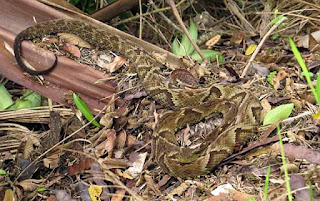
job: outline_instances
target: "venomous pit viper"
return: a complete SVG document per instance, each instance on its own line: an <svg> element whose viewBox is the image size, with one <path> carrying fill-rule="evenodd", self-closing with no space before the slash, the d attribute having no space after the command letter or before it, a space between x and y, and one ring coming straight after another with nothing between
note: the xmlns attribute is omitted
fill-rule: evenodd
<svg viewBox="0 0 320 201"><path fill-rule="evenodd" d="M21 59L21 45L22 41L42 37L49 34L64 33L70 33L78 36L100 50L111 50L117 54L128 58L135 67L138 76L149 96L165 107L173 109L166 113L161 117L157 126L154 132L152 145L154 156L156 161L164 171L175 177L186 178L193 177L209 173L215 167L224 159L233 153L236 147L246 143L257 131L260 114L260 101L250 92L245 90L238 86L230 85L214 84L208 87L195 89L185 88L178 88L171 84L169 80L161 74L160 68L161 64L159 63L146 51L132 42L83 22L74 20L60 19L39 23L26 29L19 33L15 39L14 46L14 51L17 62L22 69L32 75L38 75L50 72L57 65L57 58L52 66L46 70L38 71L32 70L25 66ZM205 138L198 148L180 147L176 140L175 133L180 129L203 120L220 116L223 115L223 121L219 127Z"/></svg>

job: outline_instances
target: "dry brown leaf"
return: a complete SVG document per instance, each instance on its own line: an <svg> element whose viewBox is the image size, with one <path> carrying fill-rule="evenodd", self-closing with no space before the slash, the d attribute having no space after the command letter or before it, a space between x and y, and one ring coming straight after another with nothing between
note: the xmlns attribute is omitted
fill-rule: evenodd
<svg viewBox="0 0 320 201"><path fill-rule="evenodd" d="M63 39L65 41L74 45L78 45L78 46L87 48L91 49L93 47L90 44L78 36L73 34L65 33L58 33L60 34L56 34L61 38L59 39Z"/></svg>
<svg viewBox="0 0 320 201"><path fill-rule="evenodd" d="M102 57L100 56L97 62L97 65L107 70L107 72L112 73L118 70L118 69L124 65L127 60L126 58L120 56L116 56L110 64L109 58L108 60L104 60L100 58Z"/></svg>
<svg viewBox="0 0 320 201"><path fill-rule="evenodd" d="M286 71L284 70L280 70L274 78L272 79L272 83L275 89L279 89L280 87L280 81L281 81L286 78L287 74L288 75Z"/></svg>
<svg viewBox="0 0 320 201"><path fill-rule="evenodd" d="M319 164L320 164L320 151L316 150L313 150L307 147L303 146L298 146L290 144L284 144L283 146L285 154L287 157L295 159L304 159L310 162L310 163ZM272 146L273 150L277 152L278 153L280 153L280 147L278 143Z"/></svg>
<svg viewBox="0 0 320 201"><path fill-rule="evenodd" d="M161 196L162 194L160 190L158 188L156 184L155 185L151 176L147 174L145 174L145 176L144 176L146 181L147 187L153 191L157 196Z"/></svg>
<svg viewBox="0 0 320 201"><path fill-rule="evenodd" d="M261 100L260 103L263 109L262 109L260 118L260 122L263 122L265 116L272 108L272 107L268 101L268 100L264 98L264 99Z"/></svg>
<svg viewBox="0 0 320 201"><path fill-rule="evenodd" d="M115 96L114 94L109 102L109 104L105 111L105 113L100 120L100 124L104 126L104 129L108 129L112 127L113 123L113 119L116 118L117 118L117 114L115 112Z"/></svg>
<svg viewBox="0 0 320 201"><path fill-rule="evenodd" d="M126 179L133 180L134 178L126 172L123 171L119 169L116 169L116 173L120 176Z"/></svg>
<svg viewBox="0 0 320 201"><path fill-rule="evenodd" d="M108 169L121 168L123 168L123 169L128 167L132 165L131 164L128 160L122 159L106 158L102 158L98 159L98 161L100 164L103 164L103 168L104 167Z"/></svg>
<svg viewBox="0 0 320 201"><path fill-rule="evenodd" d="M65 200L72 201L77 201L77 200L72 198L71 195L70 195L64 190L54 190L52 191L55 195L57 200L60 201L67 201Z"/></svg>
<svg viewBox="0 0 320 201"><path fill-rule="evenodd" d="M105 140L101 142L101 143L94 147L96 148L95 152L97 156L98 157L99 157L113 150L114 144L116 137L116 133L115 131L111 129L108 129L103 131L103 135L102 133L101 136L105 137ZM99 138L100 141L103 138Z"/></svg>
<svg viewBox="0 0 320 201"><path fill-rule="evenodd" d="M295 201L302 201L311 200L310 197L309 189L303 187L306 187L306 182L304 177L300 175L292 175L290 178L290 186L292 191L298 190L295 193Z"/></svg>
<svg viewBox="0 0 320 201"><path fill-rule="evenodd" d="M158 186L159 188L163 186L170 180L171 176L167 174L165 175L164 175L158 183Z"/></svg>
<svg viewBox="0 0 320 201"><path fill-rule="evenodd" d="M86 156L82 154L77 162L76 162L72 165L68 167L68 175L71 176L75 175L79 173L83 172L88 169L92 167L91 166L95 159L87 157Z"/></svg>
<svg viewBox="0 0 320 201"><path fill-rule="evenodd" d="M242 44L240 43L244 40L245 36L245 33L241 32L237 33L233 35L232 35L230 43L232 44L230 45L237 45Z"/></svg>
<svg viewBox="0 0 320 201"><path fill-rule="evenodd" d="M148 95L146 91L139 91L133 94L126 94L124 98L124 100L129 100L138 99L142 97L146 97Z"/></svg>
<svg viewBox="0 0 320 201"><path fill-rule="evenodd" d="M30 158L30 155L34 149L34 146L38 147L40 146L40 142L39 138L32 134L28 135L25 135L22 139L21 141L25 142L23 150L23 158L28 159L26 158Z"/></svg>
<svg viewBox="0 0 320 201"><path fill-rule="evenodd" d="M5 193L4 197L2 201L14 201L18 200L16 195L15 194L11 189L7 189L5 192Z"/></svg>
<svg viewBox="0 0 320 201"><path fill-rule="evenodd" d="M179 186L171 191L166 197L167 198L171 198L175 196L176 195L180 196L190 187L190 183L189 182L185 182L183 183Z"/></svg>
<svg viewBox="0 0 320 201"><path fill-rule="evenodd" d="M122 189L118 189L113 196L112 195L111 201L122 201L126 192L126 190Z"/></svg>
<svg viewBox="0 0 320 201"><path fill-rule="evenodd" d="M299 172L299 167L295 164L290 163L286 165L287 170L289 174L291 173L295 173ZM284 168L283 165L280 169L282 174L284 173Z"/></svg>
<svg viewBox="0 0 320 201"><path fill-rule="evenodd" d="M22 187L24 191L33 191L42 186L43 185L42 183L46 180L44 179L38 179L40 180L32 179L27 179L22 181L17 184L18 185Z"/></svg>
<svg viewBox="0 0 320 201"><path fill-rule="evenodd" d="M205 44L210 50L218 41L219 43L219 41L221 37L221 35L217 35L213 37L206 42Z"/></svg>
<svg viewBox="0 0 320 201"><path fill-rule="evenodd" d="M225 185L218 186L218 188L214 191L218 191L214 193L210 193L215 195L211 197L207 200L214 201L226 200L239 201L245 201L250 198L255 198L254 196L249 194L237 191L233 189L233 187L229 184L223 184Z"/></svg>
<svg viewBox="0 0 320 201"><path fill-rule="evenodd" d="M66 43L61 47L59 48L66 52L70 53L71 55L75 57L80 58L81 54L80 49L74 45L70 43Z"/></svg>
<svg viewBox="0 0 320 201"><path fill-rule="evenodd" d="M137 140L135 136L129 135L128 134L127 141L126 145L129 147L131 147L134 143L135 145L135 143Z"/></svg>
<svg viewBox="0 0 320 201"><path fill-rule="evenodd" d="M133 177L135 178L138 177L141 172L142 172L144 165L147 154L147 152L139 154L137 159L133 162L132 167L129 168L125 171Z"/></svg>
<svg viewBox="0 0 320 201"><path fill-rule="evenodd" d="M255 198L255 196L245 193L230 189L231 196L235 197L234 198L234 201L245 201L251 198Z"/></svg>
<svg viewBox="0 0 320 201"><path fill-rule="evenodd" d="M117 149L122 149L126 146L125 145L127 139L127 135L125 131L126 130L123 130L119 132L116 139L116 145Z"/></svg>
<svg viewBox="0 0 320 201"><path fill-rule="evenodd" d="M50 196L45 200L48 201L58 201L54 195L52 195Z"/></svg>
<svg viewBox="0 0 320 201"><path fill-rule="evenodd" d="M60 154L55 153L51 154L45 158L43 160L44 166L48 168L53 169L59 167L60 157L61 154Z"/></svg>
<svg viewBox="0 0 320 201"><path fill-rule="evenodd" d="M211 73L206 66L202 65L201 65L196 68L196 72L198 76L198 78L201 78L205 75L210 75Z"/></svg>
<svg viewBox="0 0 320 201"><path fill-rule="evenodd" d="M116 132L113 130L109 130L109 132L107 132L107 140L105 144L105 150L108 152L112 151L113 149L116 137Z"/></svg>

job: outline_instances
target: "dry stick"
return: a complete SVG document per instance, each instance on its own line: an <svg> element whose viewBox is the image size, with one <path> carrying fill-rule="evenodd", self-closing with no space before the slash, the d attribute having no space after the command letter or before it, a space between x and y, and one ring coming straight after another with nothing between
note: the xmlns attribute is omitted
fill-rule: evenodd
<svg viewBox="0 0 320 201"><path fill-rule="evenodd" d="M138 19L141 16L137 15L139 16L134 16L130 18L128 18L126 19L113 24L111 25L113 26L117 26L124 23L130 22L130 21ZM143 17L147 16L151 14L162 12L169 10L170 10L170 7L164 7L166 8L161 8L157 10L155 10L145 13L142 14ZM186 0L182 0L176 5L178 6L182 5Z"/></svg>
<svg viewBox="0 0 320 201"><path fill-rule="evenodd" d="M243 78L247 73L247 72L251 66L252 64L252 63L260 50L265 41L271 34L281 23L287 19L288 18L284 17L283 18L279 20L276 24L274 24L271 28L265 35L255 50L250 59L247 65L243 71L240 77Z"/></svg>
<svg viewBox="0 0 320 201"><path fill-rule="evenodd" d="M192 40L191 35L190 36L189 32L185 26L179 14L175 4L173 0L166 0L166 1L169 5L171 8L174 15L178 21L178 22L182 28L184 32L188 38L195 49L199 54L205 63L207 60L196 43Z"/></svg>
<svg viewBox="0 0 320 201"><path fill-rule="evenodd" d="M139 39L142 39L142 4L141 0L139 0L139 10L140 14L139 12L140 16L139 21L140 22L139 35Z"/></svg>
<svg viewBox="0 0 320 201"><path fill-rule="evenodd" d="M106 105L93 119L71 134L62 140L46 151L38 157L33 161L24 169L22 171L15 179L14 181L15 183L28 168L29 168L48 153L60 145L67 140L72 137L84 128L91 124L107 107Z"/></svg>
<svg viewBox="0 0 320 201"><path fill-rule="evenodd" d="M163 12L159 12L159 15L171 26L175 29L179 31L180 33L184 32L179 28L181 27L179 27L174 23L165 15L164 16ZM154 10L158 10L159 9L157 5L151 0L150 1L150 3Z"/></svg>

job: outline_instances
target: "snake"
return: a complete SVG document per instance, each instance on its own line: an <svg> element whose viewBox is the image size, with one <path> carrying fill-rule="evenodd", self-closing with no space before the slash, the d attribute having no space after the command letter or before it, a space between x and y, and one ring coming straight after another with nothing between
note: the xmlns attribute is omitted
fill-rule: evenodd
<svg viewBox="0 0 320 201"><path fill-rule="evenodd" d="M149 52L129 40L85 22L69 19L58 19L38 23L20 32L16 37L14 43L14 51L16 60L21 69L31 75L38 75L50 73L54 69L57 64L57 56L53 65L45 70L33 70L27 67L22 60L22 56L21 45L24 40L30 40L43 37L50 34L65 33L75 34L99 50L108 50L112 51L118 55L128 58L134 67L140 81L147 92L148 96L169 110L162 115L157 123L152 136L152 151L154 159L163 171L174 177L185 179L208 174L215 168L226 158L234 153L240 147L246 144L258 131L261 110L261 106L258 98L251 92L238 85L213 83L208 86L196 88L176 86L162 73L163 65ZM178 143L176 135L178 131L190 125L196 124L200 122L217 118L221 118L223 122L203 139L199 146L193 147L182 146Z"/></svg>

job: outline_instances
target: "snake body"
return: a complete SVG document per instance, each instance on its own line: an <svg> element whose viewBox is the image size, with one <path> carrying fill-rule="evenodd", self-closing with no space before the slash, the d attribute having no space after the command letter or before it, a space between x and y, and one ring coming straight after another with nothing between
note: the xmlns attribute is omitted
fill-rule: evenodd
<svg viewBox="0 0 320 201"><path fill-rule="evenodd" d="M74 20L60 19L39 23L26 29L19 33L15 39L14 46L15 57L20 67L25 71L33 75L37 75L50 72L55 66L57 61L48 70L38 71L32 70L26 67L21 60L21 45L22 41L42 37L49 34L64 33L69 33L77 35L95 47L102 50L111 50L117 54L128 58L134 65L139 78L148 93L148 95L162 105L172 109L164 114L160 119L154 132L152 146L155 159L163 170L173 176L183 178L188 178L209 173L215 167L224 159L232 154L236 148L244 144L257 132L258 122L260 118L260 104L258 99L250 92L245 90L238 86L230 85L214 84L208 87L199 89L181 88L175 87L166 77L162 75L160 69L161 65L146 51L132 42L83 22ZM197 148L182 147L178 145L175 134L178 130L206 119L219 117L223 116L223 121L220 126L207 136Z"/></svg>

